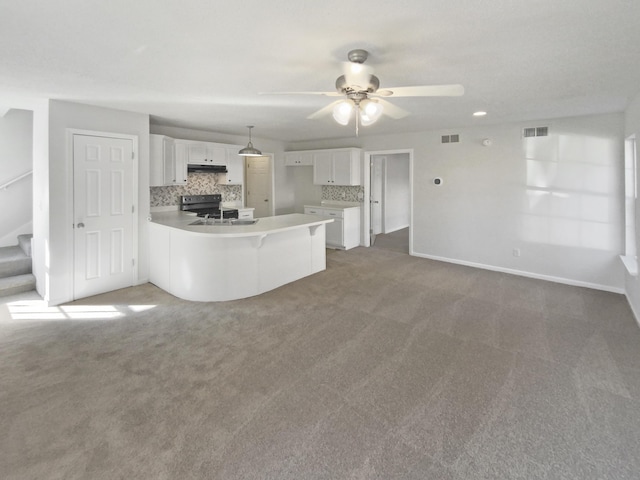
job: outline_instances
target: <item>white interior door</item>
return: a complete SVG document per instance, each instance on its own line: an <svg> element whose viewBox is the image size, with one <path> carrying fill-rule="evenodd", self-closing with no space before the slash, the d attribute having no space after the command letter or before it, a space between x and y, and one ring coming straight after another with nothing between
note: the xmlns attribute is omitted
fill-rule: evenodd
<svg viewBox="0 0 640 480"><path fill-rule="evenodd" d="M80 298L134 285L134 174L133 143L131 139L73 134L74 199L74 299Z"/></svg>
<svg viewBox="0 0 640 480"><path fill-rule="evenodd" d="M262 156L260 157L246 157L246 206L249 208L254 208L254 218L273 216L272 202L272 191L271 160L269 156Z"/></svg>
<svg viewBox="0 0 640 480"><path fill-rule="evenodd" d="M371 226L370 230L371 238L371 245L374 245L376 235L382 233L383 229L382 218L383 186L383 165L386 157L375 156L371 156L371 172L370 183L371 187L370 194Z"/></svg>

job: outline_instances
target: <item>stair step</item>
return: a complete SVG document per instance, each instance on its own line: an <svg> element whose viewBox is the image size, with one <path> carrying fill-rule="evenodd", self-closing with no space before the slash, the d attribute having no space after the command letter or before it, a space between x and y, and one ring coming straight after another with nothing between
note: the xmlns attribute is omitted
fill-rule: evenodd
<svg viewBox="0 0 640 480"><path fill-rule="evenodd" d="M16 275L29 274L32 272L32 259L26 255L20 246L12 246L8 247L0 247L0 278L11 277Z"/></svg>
<svg viewBox="0 0 640 480"><path fill-rule="evenodd" d="M33 237L33 234L20 234L22 235L18 235L17 240L18 238L18 244L27 256L30 257L32 256L32 245L31 241Z"/></svg>
<svg viewBox="0 0 640 480"><path fill-rule="evenodd" d="M26 274L18 275L4 278L0 278L0 297L8 296L30 291L35 289L36 283L35 277L30 273Z"/></svg>

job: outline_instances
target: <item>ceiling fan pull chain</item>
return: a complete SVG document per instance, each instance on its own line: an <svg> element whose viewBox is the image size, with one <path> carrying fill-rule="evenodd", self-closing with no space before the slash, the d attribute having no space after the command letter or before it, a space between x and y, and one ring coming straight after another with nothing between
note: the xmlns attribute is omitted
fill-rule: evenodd
<svg viewBox="0 0 640 480"><path fill-rule="evenodd" d="M356 129L356 137L360 136L359 135L359 123L360 109L359 105L356 105L355 119Z"/></svg>

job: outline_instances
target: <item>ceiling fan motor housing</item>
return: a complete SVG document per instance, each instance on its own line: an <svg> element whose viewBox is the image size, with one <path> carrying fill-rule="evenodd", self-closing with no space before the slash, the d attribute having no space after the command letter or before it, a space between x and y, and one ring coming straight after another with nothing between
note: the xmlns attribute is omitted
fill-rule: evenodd
<svg viewBox="0 0 640 480"><path fill-rule="evenodd" d="M348 52L348 59L350 62L357 63L363 63L367 60L368 56L368 52L366 50L362 49L355 49Z"/></svg>
<svg viewBox="0 0 640 480"><path fill-rule="evenodd" d="M347 84L345 76L342 75L336 79L336 90L340 93L344 94L348 96L352 93L374 93L378 89L380 84L378 79L375 75L371 75L368 84L365 89L361 89L355 90L351 86Z"/></svg>

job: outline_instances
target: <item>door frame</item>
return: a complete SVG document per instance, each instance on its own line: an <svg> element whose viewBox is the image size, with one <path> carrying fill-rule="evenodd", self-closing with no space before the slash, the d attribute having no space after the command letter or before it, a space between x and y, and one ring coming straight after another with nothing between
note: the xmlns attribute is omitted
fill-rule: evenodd
<svg viewBox="0 0 640 480"><path fill-rule="evenodd" d="M276 205L275 196L275 176L274 174L275 170L274 159L275 157L273 153L263 153L259 156L269 157L269 166L270 188L270 196L271 202L269 212L271 216L275 216L275 203ZM242 197L243 206L247 207L247 187L248 183L247 179L248 175L248 159L249 157L245 157L244 166L244 177Z"/></svg>
<svg viewBox="0 0 640 480"><path fill-rule="evenodd" d="M413 190L414 182L414 149L395 149L393 150L369 151L364 151L363 180L364 188L363 211L362 220L363 224L363 228L361 241L363 246L370 247L370 241L371 219L370 213L371 175L371 156L377 155L409 154L409 161L410 213L409 236L409 254L413 256L413 234L412 236L414 216L413 212L414 194Z"/></svg>
<svg viewBox="0 0 640 480"><path fill-rule="evenodd" d="M67 206L66 217L70 220L65 230L67 234L67 256L69 263L67 267L70 273L67 277L68 289L72 300L76 300L74 287L75 277L75 264L74 205L74 157L73 140L75 135L112 138L132 141L133 157L133 176L132 180L133 196L133 226L132 251L134 262L132 273L131 285L135 285L139 275L139 234L138 230L139 224L138 218L140 210L138 194L139 188L139 136L120 133L67 128L66 132L67 142L67 161L69 166L67 179L68 185L66 202Z"/></svg>

